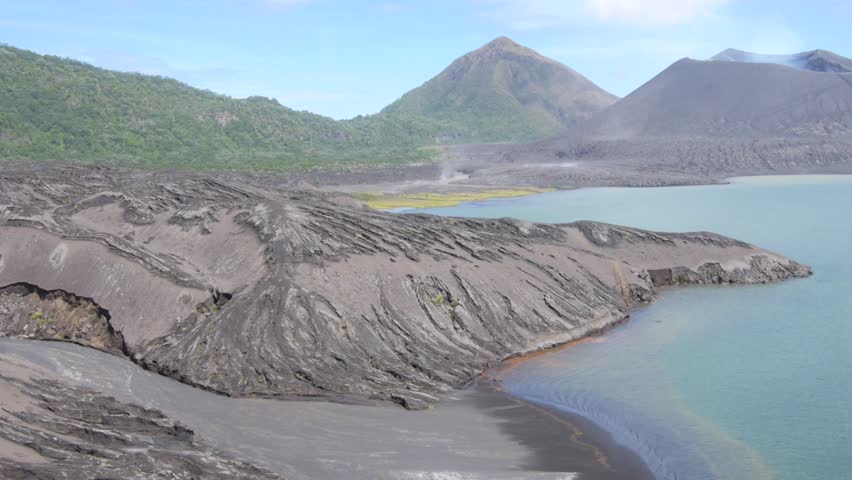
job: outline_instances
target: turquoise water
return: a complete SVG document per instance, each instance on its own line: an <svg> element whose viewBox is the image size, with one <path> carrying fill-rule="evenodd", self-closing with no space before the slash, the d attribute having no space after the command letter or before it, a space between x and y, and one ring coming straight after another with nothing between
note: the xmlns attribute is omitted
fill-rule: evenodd
<svg viewBox="0 0 852 480"><path fill-rule="evenodd" d="M642 189L608 188L549 193L525 198L474 203L429 211L436 214L482 217L513 217L546 222L562 222L589 219L666 231L711 230L758 244L813 266L814 277L769 286L689 288L666 292L652 305L636 312L630 322L593 341L540 357L511 370L505 380L508 390L520 397L588 416L642 455L660 479L732 479L837 480L852 479L852 214L852 176L798 176L738 178L731 185Z"/></svg>

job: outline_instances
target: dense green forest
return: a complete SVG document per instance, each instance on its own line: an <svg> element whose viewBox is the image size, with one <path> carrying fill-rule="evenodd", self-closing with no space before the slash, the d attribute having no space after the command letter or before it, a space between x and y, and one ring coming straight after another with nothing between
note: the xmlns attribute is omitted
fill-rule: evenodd
<svg viewBox="0 0 852 480"><path fill-rule="evenodd" d="M514 97L502 95L507 68L482 68L472 72L484 78L460 84L467 98L480 99L447 105L458 92L423 94L422 87L403 98L439 104L436 108L404 108L397 104L378 114L340 121L307 112L295 111L263 96L238 99L191 87L170 78L105 70L84 63L0 45L0 159L73 161L146 168L178 168L232 170L281 170L327 166L394 164L434 160L441 144L489 141L515 141L537 138L557 132L559 125L549 119L542 121L541 108L532 104L529 110Z"/></svg>
<svg viewBox="0 0 852 480"><path fill-rule="evenodd" d="M202 169L275 170L318 165L396 163L429 159L434 136L442 127L423 119L411 119L400 116L369 116L347 121L339 121L306 112L297 112L264 97L236 99L191 87L168 78L103 70L81 62L39 54L0 45L0 159L62 160L149 168L174 167Z"/></svg>

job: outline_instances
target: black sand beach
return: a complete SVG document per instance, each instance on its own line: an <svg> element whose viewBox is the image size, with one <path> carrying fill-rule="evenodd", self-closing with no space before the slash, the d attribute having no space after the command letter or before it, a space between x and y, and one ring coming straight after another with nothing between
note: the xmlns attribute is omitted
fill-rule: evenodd
<svg viewBox="0 0 852 480"><path fill-rule="evenodd" d="M487 410L498 419L502 430L509 435L522 446L527 448L534 454L525 468L533 471L560 472L572 471L580 474L580 478L588 480L653 480L654 476L637 454L617 443L611 435L593 422L581 416L568 413L533 404L500 391L496 380L485 380L475 385L474 405Z"/></svg>

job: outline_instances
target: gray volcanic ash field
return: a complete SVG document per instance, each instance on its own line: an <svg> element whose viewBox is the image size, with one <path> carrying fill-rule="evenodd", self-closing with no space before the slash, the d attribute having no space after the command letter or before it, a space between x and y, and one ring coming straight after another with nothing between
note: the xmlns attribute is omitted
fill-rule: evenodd
<svg viewBox="0 0 852 480"><path fill-rule="evenodd" d="M122 171L103 168L21 165L6 169L0 179L0 331L3 335L74 342L125 356L144 367L198 387L231 396L312 397L352 401L390 400L410 409L422 409L438 401L441 394L460 387L509 356L555 345L599 331L626 318L632 306L652 300L659 286L722 283L762 283L809 275L811 269L765 250L711 233L665 234L590 222L556 225L536 224L507 219L483 220L390 214L369 210L351 197L302 189L282 177ZM92 393L71 391L28 379L14 385L31 397L47 387L97 408L132 410L132 406L112 404ZM23 445L41 442L29 418L0 433L6 442ZM38 419L55 425L68 415L61 409ZM133 410L130 417L159 424L155 413ZM203 466L217 472L244 467L216 463ZM165 423L163 435L185 439ZM40 409L47 408L62 398L41 399Z"/></svg>

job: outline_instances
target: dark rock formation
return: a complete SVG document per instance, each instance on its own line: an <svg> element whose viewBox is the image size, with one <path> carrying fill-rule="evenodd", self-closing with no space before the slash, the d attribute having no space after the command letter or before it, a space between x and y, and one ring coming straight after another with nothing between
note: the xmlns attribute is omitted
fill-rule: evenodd
<svg viewBox="0 0 852 480"><path fill-rule="evenodd" d="M51 339L76 343L117 354L125 353L125 345L122 335L114 330L110 322L110 314L90 299L84 298L62 290L47 291L27 283L19 283L0 288L0 336L13 335L41 339Z"/></svg>
<svg viewBox="0 0 852 480"><path fill-rule="evenodd" d="M46 289L62 289L93 300L110 312L112 325L122 333L134 362L196 386L233 396L309 396L392 400L412 409L427 406L440 392L464 385L483 370L511 355L570 341L625 319L632 305L652 299L656 288L649 271L671 269L680 283L761 283L808 275L810 269L762 249L710 233L664 234L588 222L550 226L507 219L483 220L388 214L365 209L352 199L319 192L288 189L283 178L179 173L142 173L88 168L39 166L7 169L0 177L0 283L28 282Z"/></svg>

